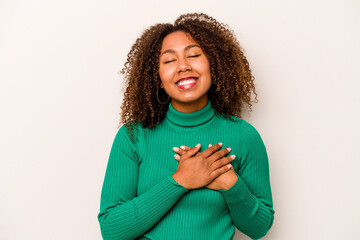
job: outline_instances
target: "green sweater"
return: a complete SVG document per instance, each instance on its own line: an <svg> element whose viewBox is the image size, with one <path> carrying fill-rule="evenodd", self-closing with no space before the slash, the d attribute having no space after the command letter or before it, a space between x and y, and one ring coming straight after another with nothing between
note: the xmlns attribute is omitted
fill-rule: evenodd
<svg viewBox="0 0 360 240"><path fill-rule="evenodd" d="M98 216L102 235L104 239L111 239L192 240L223 240L233 239L235 227L245 234L254 239L262 238L272 226L274 215L269 175L269 165L265 146L257 130L246 121L232 116L233 121L216 114L210 102L202 109L192 113L185 113L175 110L170 102L165 119L153 129L138 127L136 132L137 138L135 143L130 140L124 125L117 131L110 153L101 195L100 212ZM174 157L175 153L172 148L184 145L191 147L201 143L201 152L205 150L210 143L215 144L222 141L223 148L232 147L231 155L235 154L236 158L231 163L238 177L237 182L229 189L216 191L204 187L199 189L189 190L178 184L171 176L176 172L178 162Z"/></svg>

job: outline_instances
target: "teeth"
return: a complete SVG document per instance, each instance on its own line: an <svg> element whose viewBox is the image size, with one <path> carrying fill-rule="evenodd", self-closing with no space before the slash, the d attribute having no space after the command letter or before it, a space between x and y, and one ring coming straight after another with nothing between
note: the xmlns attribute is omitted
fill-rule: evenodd
<svg viewBox="0 0 360 240"><path fill-rule="evenodd" d="M184 85L189 84L195 82L195 80L193 79L187 79L189 80L184 80L179 82L178 85Z"/></svg>

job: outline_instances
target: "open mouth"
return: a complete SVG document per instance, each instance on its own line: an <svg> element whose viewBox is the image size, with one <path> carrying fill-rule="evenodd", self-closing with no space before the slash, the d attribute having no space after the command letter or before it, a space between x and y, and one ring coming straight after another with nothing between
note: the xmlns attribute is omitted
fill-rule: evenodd
<svg viewBox="0 0 360 240"><path fill-rule="evenodd" d="M179 88L184 89L188 89L194 86L196 83L198 79L199 78L188 78L190 79L181 80L176 83L176 86L177 84Z"/></svg>

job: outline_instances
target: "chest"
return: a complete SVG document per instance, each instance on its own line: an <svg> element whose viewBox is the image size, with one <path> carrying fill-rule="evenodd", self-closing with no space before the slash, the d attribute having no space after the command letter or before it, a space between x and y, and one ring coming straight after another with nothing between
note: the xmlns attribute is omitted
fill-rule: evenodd
<svg viewBox="0 0 360 240"><path fill-rule="evenodd" d="M229 138L228 135L211 134L211 132L207 134L200 134L196 132L189 132L179 133L169 132L164 135L169 137L159 137L155 132L145 136L141 143L141 150L138 154L139 158L138 191L139 196L161 181L168 176L176 172L179 163L173 156L177 153L173 151L173 147L179 147L182 145L192 147L199 143L201 144L200 152L205 151L210 143L215 144L219 142L223 142L223 148L231 147L232 151L227 156L235 154L237 157L232 163L235 171L238 171L240 163L240 151L241 147L238 142L234 141L234 138Z"/></svg>

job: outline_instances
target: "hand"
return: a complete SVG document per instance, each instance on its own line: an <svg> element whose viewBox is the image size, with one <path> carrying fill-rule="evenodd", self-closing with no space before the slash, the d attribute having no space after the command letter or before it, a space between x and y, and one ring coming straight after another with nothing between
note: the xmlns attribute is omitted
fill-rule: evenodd
<svg viewBox="0 0 360 240"><path fill-rule="evenodd" d="M214 190L226 190L232 187L236 182L238 177L237 176L233 168L230 169L230 170L224 173L217 177L212 181L208 184L204 187ZM183 155L191 149L192 148L190 148L186 146L182 146L179 148L176 147L172 149L179 154L174 155L174 156L176 160L180 160L180 155L182 155ZM210 143L208 147L212 146ZM230 149L229 153L232 150Z"/></svg>
<svg viewBox="0 0 360 240"><path fill-rule="evenodd" d="M226 172L230 170L232 165L228 163L234 159L230 157L224 157L229 151L226 149L219 150L223 144L221 142L210 147L203 152L199 152L200 148L200 144L192 148L190 148L178 159L179 163L176 172L172 176L176 182L184 187L189 190L192 189L200 188L208 184L217 177Z"/></svg>

